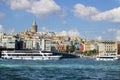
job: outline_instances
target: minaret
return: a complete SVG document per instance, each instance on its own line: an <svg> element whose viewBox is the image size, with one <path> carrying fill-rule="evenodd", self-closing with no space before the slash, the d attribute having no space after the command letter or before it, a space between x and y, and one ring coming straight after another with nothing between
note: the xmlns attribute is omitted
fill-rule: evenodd
<svg viewBox="0 0 120 80"><path fill-rule="evenodd" d="M32 32L36 33L37 32L37 28L36 21L34 21L32 25Z"/></svg>

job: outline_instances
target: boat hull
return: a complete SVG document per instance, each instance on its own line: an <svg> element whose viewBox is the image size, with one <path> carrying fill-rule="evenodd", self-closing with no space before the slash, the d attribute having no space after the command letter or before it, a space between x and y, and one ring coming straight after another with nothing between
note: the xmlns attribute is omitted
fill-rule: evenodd
<svg viewBox="0 0 120 80"><path fill-rule="evenodd" d="M97 61L111 61L118 60L113 58L113 59L102 58L96 58Z"/></svg>
<svg viewBox="0 0 120 80"><path fill-rule="evenodd" d="M2 59L10 59L23 60L58 60L62 57L60 56L56 56L48 57L50 56L46 57L31 57L27 56L29 57L2 57Z"/></svg>
<svg viewBox="0 0 120 80"><path fill-rule="evenodd" d="M10 59L23 60L58 60L63 56L58 55L54 55L51 53L40 53L42 52L36 53L12 53L4 52L3 51L2 56L3 54L2 59Z"/></svg>
<svg viewBox="0 0 120 80"><path fill-rule="evenodd" d="M118 60L117 56L103 56L101 57L97 57L96 60L101 61L99 60L106 61L111 61Z"/></svg>

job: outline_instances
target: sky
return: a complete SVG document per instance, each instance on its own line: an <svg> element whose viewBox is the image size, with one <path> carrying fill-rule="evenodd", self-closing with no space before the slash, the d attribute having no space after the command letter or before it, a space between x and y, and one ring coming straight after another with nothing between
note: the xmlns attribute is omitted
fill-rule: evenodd
<svg viewBox="0 0 120 80"><path fill-rule="evenodd" d="M0 0L0 32L11 33L18 33L23 32L28 29L31 30L32 24L35 20L36 21L38 28L38 32L55 32L57 35L75 37L79 37L84 38L88 40L111 40L120 41L120 0Z"/></svg>

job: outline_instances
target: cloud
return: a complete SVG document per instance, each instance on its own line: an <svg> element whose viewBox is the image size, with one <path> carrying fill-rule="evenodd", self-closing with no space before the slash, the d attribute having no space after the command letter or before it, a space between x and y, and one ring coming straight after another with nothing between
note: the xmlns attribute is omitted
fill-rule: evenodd
<svg viewBox="0 0 120 80"><path fill-rule="evenodd" d="M101 41L99 40L103 40L102 37L103 36L98 36L97 35L96 40Z"/></svg>
<svg viewBox="0 0 120 80"><path fill-rule="evenodd" d="M74 7L74 11L73 9L74 14L76 17L90 20L95 21L103 21L116 22L120 22L120 14L119 16L120 12L120 7L112 9L107 11L101 12L97 9L94 7L89 6L91 7L84 6L83 4L76 4Z"/></svg>
<svg viewBox="0 0 120 80"><path fill-rule="evenodd" d="M12 32L12 34L15 33L15 29L14 28L10 28L10 29L7 30L9 31L5 31L11 34Z"/></svg>
<svg viewBox="0 0 120 80"><path fill-rule="evenodd" d="M44 32L49 32L51 30L47 29L45 26L41 28L41 31Z"/></svg>
<svg viewBox="0 0 120 80"><path fill-rule="evenodd" d="M78 30L76 29L72 29L68 31L68 35L72 37L78 37L80 34Z"/></svg>
<svg viewBox="0 0 120 80"><path fill-rule="evenodd" d="M57 33L57 35L64 36L77 37L81 36L80 35L80 32L76 29L72 29L68 31L63 30L63 31Z"/></svg>
<svg viewBox="0 0 120 80"><path fill-rule="evenodd" d="M54 14L61 10L61 7L60 6L56 4L54 0L7 0L7 4L9 5L12 10L22 10L33 14L37 16L41 16L45 15Z"/></svg>
<svg viewBox="0 0 120 80"><path fill-rule="evenodd" d="M97 9L93 7L87 7L82 4L77 4L74 6L74 10L72 11L74 11L74 15L79 18L84 18L89 19L90 17L95 15L99 13L99 11L97 11Z"/></svg>
<svg viewBox="0 0 120 80"><path fill-rule="evenodd" d="M105 21L116 22L120 22L120 14L119 16L120 12L120 7L116 8L113 9L108 11L102 12L94 16L92 16L92 19L96 21Z"/></svg>
<svg viewBox="0 0 120 80"><path fill-rule="evenodd" d="M7 0L7 4L11 6L9 7L13 10L25 10L30 9L28 8L32 5L31 4L30 0Z"/></svg>
<svg viewBox="0 0 120 80"><path fill-rule="evenodd" d="M120 41L120 28L119 27L117 28L112 28L108 29L108 32L112 33L112 35L114 35L115 40Z"/></svg>
<svg viewBox="0 0 120 80"><path fill-rule="evenodd" d="M0 25L0 33L5 31L4 30L4 29L2 25Z"/></svg>
<svg viewBox="0 0 120 80"><path fill-rule="evenodd" d="M57 35L62 36L68 36L68 35L67 31L63 30L63 31L57 33Z"/></svg>
<svg viewBox="0 0 120 80"><path fill-rule="evenodd" d="M67 31L65 30L63 30L59 32L56 32L56 35L61 36L66 36L75 37L79 37L80 36L80 32L76 29L71 29ZM51 30L46 27L42 27L40 31L45 32L53 32L53 30Z"/></svg>
<svg viewBox="0 0 120 80"><path fill-rule="evenodd" d="M0 33L15 33L15 28L12 28L6 29L2 26L4 25L0 25Z"/></svg>
<svg viewBox="0 0 120 80"><path fill-rule="evenodd" d="M118 30L116 30L116 40L119 41L120 41L120 29Z"/></svg>
<svg viewBox="0 0 120 80"><path fill-rule="evenodd" d="M31 9L27 10L30 12L36 15L40 15L49 14L55 13L61 9L60 6L57 5L54 1L55 0L39 0L41 1L37 1L33 2Z"/></svg>

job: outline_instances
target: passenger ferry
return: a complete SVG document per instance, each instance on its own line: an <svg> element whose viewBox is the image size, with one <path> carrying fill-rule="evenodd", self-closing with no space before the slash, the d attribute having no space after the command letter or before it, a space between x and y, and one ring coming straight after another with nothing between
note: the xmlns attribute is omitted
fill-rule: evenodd
<svg viewBox="0 0 120 80"><path fill-rule="evenodd" d="M20 50L22 51L18 50L19 51L16 50L14 51L2 51L2 55L1 58L4 59L16 59L29 60L58 60L63 56L57 55L53 55L53 53L45 51L26 51L22 50L24 51Z"/></svg>
<svg viewBox="0 0 120 80"><path fill-rule="evenodd" d="M109 61L113 61L118 59L117 54L115 53L110 53L108 54L102 54L96 57L96 61L97 60Z"/></svg>

